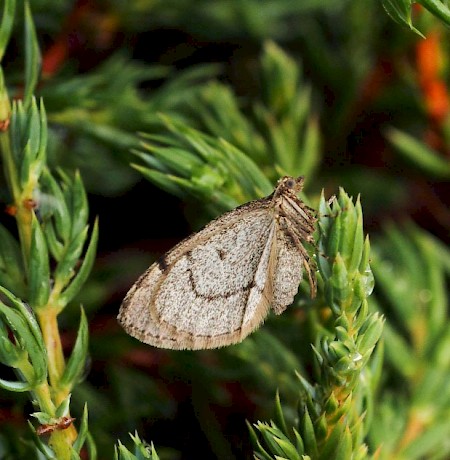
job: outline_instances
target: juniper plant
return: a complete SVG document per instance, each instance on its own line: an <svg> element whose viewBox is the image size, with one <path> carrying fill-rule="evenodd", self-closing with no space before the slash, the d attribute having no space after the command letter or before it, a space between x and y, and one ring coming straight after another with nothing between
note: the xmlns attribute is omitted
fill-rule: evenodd
<svg viewBox="0 0 450 460"><path fill-rule="evenodd" d="M67 168L67 158L55 151L63 145L62 131L77 135L73 152L93 151L92 144L101 151L86 171L105 178L103 163L112 147L120 161L113 163L118 181L89 180L111 193L136 180L139 174L183 200L202 204L203 220L242 203L269 194L277 178L285 174L306 176L305 200L318 204L318 169L324 137L320 131L311 88L306 85L297 62L271 41L265 43L258 70L260 96L242 101L230 87L216 81L200 82L216 74L217 66L188 69L180 78L166 81L145 100L137 88L141 81L163 78L170 73L167 67L132 64L122 55L116 55L92 72L39 86L41 57L30 8L24 3L24 77L10 79L0 71L0 147L9 205L0 225L0 361L8 375L0 380L2 390L28 395L35 409L28 415L33 448L39 458L73 459L99 456L88 420L87 404L75 420L73 402L85 376L89 337L86 314L73 302L86 282L94 261L98 237L98 224L89 218L87 194L80 173ZM448 249L414 226L388 228L384 237L375 240L371 256L369 238L364 238L361 202L341 190L335 201L319 200L316 256L320 279L319 297L313 301L300 294L289 312L238 345L214 353L215 359L227 356L222 374L252 377L262 393L273 395L278 386L273 422L248 420L255 458L382 459L448 458L449 414L448 304L445 291L450 266ZM253 38L285 35L279 24L288 13L318 7L320 1L299 5L282 1L231 6ZM438 150L401 131L390 128L386 136L421 173L445 179L450 173ZM229 2L218 1L177 7L172 16L188 26L206 10L225 35ZM171 359L191 377L196 372L210 395L218 390L212 385L210 361L203 365L197 355L179 353ZM158 458L155 448L134 434L130 450L120 442L115 447L116 460ZM14 24L20 17L14 0L5 0L0 27L0 58L4 57ZM215 421L202 393L200 403L216 453L232 457L232 447L211 421ZM60 330L60 315L73 310L79 318L78 332L68 353L63 353ZM382 0L391 18L413 29L410 0ZM307 41L319 49L321 70L332 67L334 49L327 49L311 22ZM417 1L445 22L450 23L447 5L439 0ZM133 379L132 392L152 384L150 379ZM135 19L153 6L139 5L129 12ZM348 58L362 75L361 53ZM49 130L47 118L64 130ZM378 286L373 296L372 267ZM340 115L330 126L339 126L344 116ZM276 16L270 27L262 19ZM126 165L132 157L134 176ZM129 404L128 413L136 412L136 405Z"/></svg>

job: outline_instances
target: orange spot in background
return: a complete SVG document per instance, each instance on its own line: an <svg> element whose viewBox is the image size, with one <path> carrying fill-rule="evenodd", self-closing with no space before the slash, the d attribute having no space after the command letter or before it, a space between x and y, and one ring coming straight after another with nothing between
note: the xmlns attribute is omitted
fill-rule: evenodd
<svg viewBox="0 0 450 460"><path fill-rule="evenodd" d="M384 88L389 80L392 76L393 71L391 63L385 60L379 60L379 61L372 71L368 76L362 88L360 100L364 101L364 105L369 103L376 99L379 94Z"/></svg>
<svg viewBox="0 0 450 460"><path fill-rule="evenodd" d="M74 33L79 27L80 22L90 8L88 0L77 0L74 5L72 10L63 22L62 29L53 45L45 51L42 61L42 76L48 78L56 74L65 62L71 51L70 39L70 35Z"/></svg>
<svg viewBox="0 0 450 460"><path fill-rule="evenodd" d="M42 67L42 74L44 78L49 78L55 75L65 63L68 58L75 52L80 51L83 41L87 40L93 43L98 47L106 47L111 46L120 24L120 18L113 14L103 12L97 3L91 0L77 0L74 5L72 10L63 22L61 31L50 48L46 50L43 56Z"/></svg>
<svg viewBox="0 0 450 460"><path fill-rule="evenodd" d="M52 76L57 73L57 72L64 62L65 61L69 51L67 42L61 40L54 43L46 52L43 59L42 68L42 74L43 78L47 78Z"/></svg>
<svg viewBox="0 0 450 460"><path fill-rule="evenodd" d="M427 38L419 41L416 46L416 51L417 63L419 74L419 78L423 81L431 80L436 78L439 72L441 61L439 41L439 34L436 32L431 32Z"/></svg>
<svg viewBox="0 0 450 460"><path fill-rule="evenodd" d="M425 101L428 112L431 118L440 123L446 118L449 112L449 105L448 90L446 85L441 81L431 81L424 85L423 87L425 95Z"/></svg>
<svg viewBox="0 0 450 460"><path fill-rule="evenodd" d="M5 213L11 216L15 216L17 213L17 207L14 205L7 205L5 208Z"/></svg>
<svg viewBox="0 0 450 460"><path fill-rule="evenodd" d="M438 124L442 124L449 114L450 106L448 88L445 82L440 76L441 70L443 66L443 59L441 34L437 31L432 31L425 40L420 40L416 46L416 61L419 83L423 92L425 107L430 118Z"/></svg>

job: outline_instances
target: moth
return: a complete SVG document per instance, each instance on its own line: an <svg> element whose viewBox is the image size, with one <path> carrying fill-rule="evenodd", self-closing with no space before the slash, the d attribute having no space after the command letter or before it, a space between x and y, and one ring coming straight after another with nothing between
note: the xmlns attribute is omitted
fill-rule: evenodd
<svg viewBox="0 0 450 460"><path fill-rule="evenodd" d="M272 194L264 198L246 203L226 213L212 221L201 230L182 241L153 264L137 281L128 292L121 305L118 320L127 333L145 343L158 347L172 349L210 349L238 343L261 325L271 309L279 316L293 301L305 271L308 277L311 297L316 295L315 267L303 243L313 244L316 218L313 210L297 197L304 185L304 177L295 178L287 176L280 179Z"/></svg>

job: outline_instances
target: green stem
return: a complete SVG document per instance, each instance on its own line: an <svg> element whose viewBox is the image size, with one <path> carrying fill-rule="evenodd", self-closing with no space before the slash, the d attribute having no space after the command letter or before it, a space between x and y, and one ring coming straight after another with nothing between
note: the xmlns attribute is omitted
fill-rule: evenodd
<svg viewBox="0 0 450 460"><path fill-rule="evenodd" d="M33 394L41 410L46 412L51 415L55 415L55 411L56 409L51 397L51 393L50 388L47 382L45 382L37 386L33 390ZM34 370L31 363L27 359L22 361L19 367L21 372L26 380L31 381L34 379Z"/></svg>
<svg viewBox="0 0 450 460"><path fill-rule="evenodd" d="M76 432L72 424L70 427L64 430L56 430L51 433L49 441L49 444L55 453L58 460L71 460L71 448L74 441L76 437ZM75 432L75 436L71 436L73 432Z"/></svg>
<svg viewBox="0 0 450 460"><path fill-rule="evenodd" d="M25 266L28 271L28 264L30 252L31 244L31 233L32 211L24 206L22 200L19 199L20 201L16 203L17 210L16 217L17 226L19 235L20 245Z"/></svg>
<svg viewBox="0 0 450 460"><path fill-rule="evenodd" d="M49 377L51 386L52 399L55 406L58 407L68 395L70 388L60 388L60 381L65 369L65 362L57 320L58 312L55 308L48 306L38 310L37 314L47 352ZM57 460L69 460L71 457L71 447L77 436L77 432L74 426L70 425L67 429L53 431L50 436L49 444L55 452Z"/></svg>
<svg viewBox="0 0 450 460"><path fill-rule="evenodd" d="M55 309L47 306L37 311L38 318L47 352L48 360L50 382L53 388L57 388L65 368L65 362L58 325L57 318L58 314ZM55 401L57 405L62 401Z"/></svg>

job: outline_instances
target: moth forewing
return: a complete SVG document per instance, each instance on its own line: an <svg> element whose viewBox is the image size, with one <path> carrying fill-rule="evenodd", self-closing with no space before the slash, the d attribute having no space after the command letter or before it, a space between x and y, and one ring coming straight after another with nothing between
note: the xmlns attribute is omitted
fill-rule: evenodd
<svg viewBox="0 0 450 460"><path fill-rule="evenodd" d="M228 224L208 233L208 238L197 238L195 245L188 239L182 252L176 260L171 260L171 265L158 279L154 295L150 300L150 311L153 318L165 333L175 336L186 345L193 343L215 347L239 341L248 325L256 322L267 313L267 307L261 312L260 296L265 287L269 261L273 226L270 215L258 209L246 212L238 221L231 216ZM196 235L202 236L203 231Z"/></svg>
<svg viewBox="0 0 450 460"><path fill-rule="evenodd" d="M174 349L191 349L214 348L240 342L263 322L270 307L278 314L282 313L293 300L302 277L303 269L307 271L311 289L311 295L315 295L315 276L309 265L309 256L302 242L312 242L315 219L306 205L295 196L303 186L303 178L284 177L280 180L274 192L268 197L245 204L217 218L200 231L181 242L151 266L129 291L121 307L118 319L128 333L144 342L155 346Z"/></svg>

